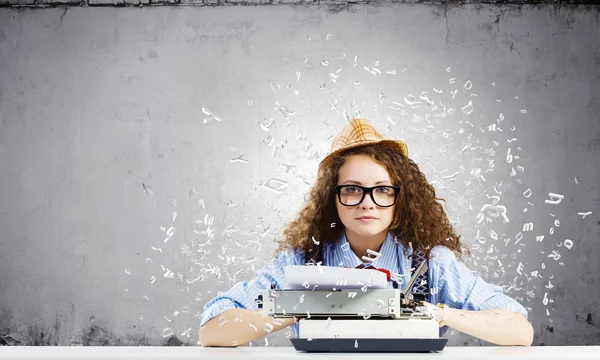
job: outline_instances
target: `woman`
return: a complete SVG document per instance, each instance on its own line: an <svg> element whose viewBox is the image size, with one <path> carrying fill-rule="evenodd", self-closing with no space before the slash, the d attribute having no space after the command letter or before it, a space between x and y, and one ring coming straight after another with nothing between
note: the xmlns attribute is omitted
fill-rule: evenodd
<svg viewBox="0 0 600 360"><path fill-rule="evenodd" d="M470 254L453 230L434 190L416 164L409 158L405 142L384 139L365 119L353 119L334 140L330 153L319 165L318 177L310 192L310 197L295 219L284 229L284 238L280 240L272 262L257 272L252 281L236 283L231 289L207 303L201 320L200 341L201 346L235 346L244 344L291 325L297 334L296 319L274 319L261 315L254 300L262 290L274 284L277 289L286 288L283 267L319 261L326 266L362 267L366 263L394 274L410 275L412 257L421 254L428 260L430 292L425 305L435 304L436 318L440 327L449 327L498 345L531 345L533 338L533 328L527 320L527 313L523 306L503 293L499 286L489 284L466 268L454 255ZM374 260L370 255L373 251L379 254Z"/></svg>

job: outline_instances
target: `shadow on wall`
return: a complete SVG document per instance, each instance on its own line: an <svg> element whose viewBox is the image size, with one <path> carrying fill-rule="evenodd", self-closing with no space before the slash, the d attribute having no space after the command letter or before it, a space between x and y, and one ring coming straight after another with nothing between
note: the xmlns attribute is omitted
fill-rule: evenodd
<svg viewBox="0 0 600 360"><path fill-rule="evenodd" d="M16 326L10 320L10 316L4 311L0 310L0 346L153 346L145 334L141 335L129 335L124 338L119 338L98 324L91 324L84 329L82 334L74 339L60 339L60 326L62 319L57 318L55 325L48 328L42 328L36 325L28 327L26 334L15 330ZM188 346L190 345L180 341L174 334L166 339L162 346ZM133 325L133 329L137 328Z"/></svg>
<svg viewBox="0 0 600 360"><path fill-rule="evenodd" d="M63 346L67 345L76 346L152 346L145 335L137 339L131 338L120 339L110 334L106 330L96 325L92 325L81 337L82 341L78 343L68 344L60 344L56 335L37 327L29 327L26 335L12 333L6 329L0 329L0 346ZM167 339L166 343L161 346L188 346L173 335Z"/></svg>

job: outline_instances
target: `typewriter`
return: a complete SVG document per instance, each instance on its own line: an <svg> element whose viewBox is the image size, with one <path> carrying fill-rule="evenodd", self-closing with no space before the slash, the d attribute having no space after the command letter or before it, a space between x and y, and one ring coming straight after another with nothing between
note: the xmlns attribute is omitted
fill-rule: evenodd
<svg viewBox="0 0 600 360"><path fill-rule="evenodd" d="M428 307L410 292L417 278L428 269L426 260L417 268L403 290L397 289L369 289L368 284L358 288L349 288L321 287L317 289L266 289L255 299L262 314L277 318L294 317L298 319L298 337L290 340L297 351L312 352L441 352L449 339L440 338L438 323L435 319L435 310Z"/></svg>

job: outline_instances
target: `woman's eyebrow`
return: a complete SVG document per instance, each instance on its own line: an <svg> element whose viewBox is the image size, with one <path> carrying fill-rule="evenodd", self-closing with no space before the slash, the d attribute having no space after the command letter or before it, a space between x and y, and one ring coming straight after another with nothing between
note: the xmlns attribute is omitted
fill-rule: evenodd
<svg viewBox="0 0 600 360"><path fill-rule="evenodd" d="M347 180L343 182L342 185L349 183L358 184L356 185L361 185L363 184L359 181L351 180ZM375 185L381 184L384 183L391 183L391 181L387 180L383 180L375 183Z"/></svg>

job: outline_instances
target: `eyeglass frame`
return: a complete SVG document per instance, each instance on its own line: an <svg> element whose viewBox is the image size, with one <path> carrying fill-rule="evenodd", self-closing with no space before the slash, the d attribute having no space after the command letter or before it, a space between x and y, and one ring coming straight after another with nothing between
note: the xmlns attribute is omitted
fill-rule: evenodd
<svg viewBox="0 0 600 360"><path fill-rule="evenodd" d="M366 195L368 193L373 203L380 207L386 207L384 208L390 207L395 205L401 188L399 186L387 185L380 185L372 187L366 187L358 185L350 184L344 185L336 185L335 187L338 198L338 200L342 206L358 206L363 202ZM379 188L386 188L392 188L396 191L395 194L393 203L390 205L380 205L375 201L372 190ZM341 197L341 190L345 187L354 187L361 188L362 192L362 196L360 200L357 204L351 205L347 205L342 202Z"/></svg>

